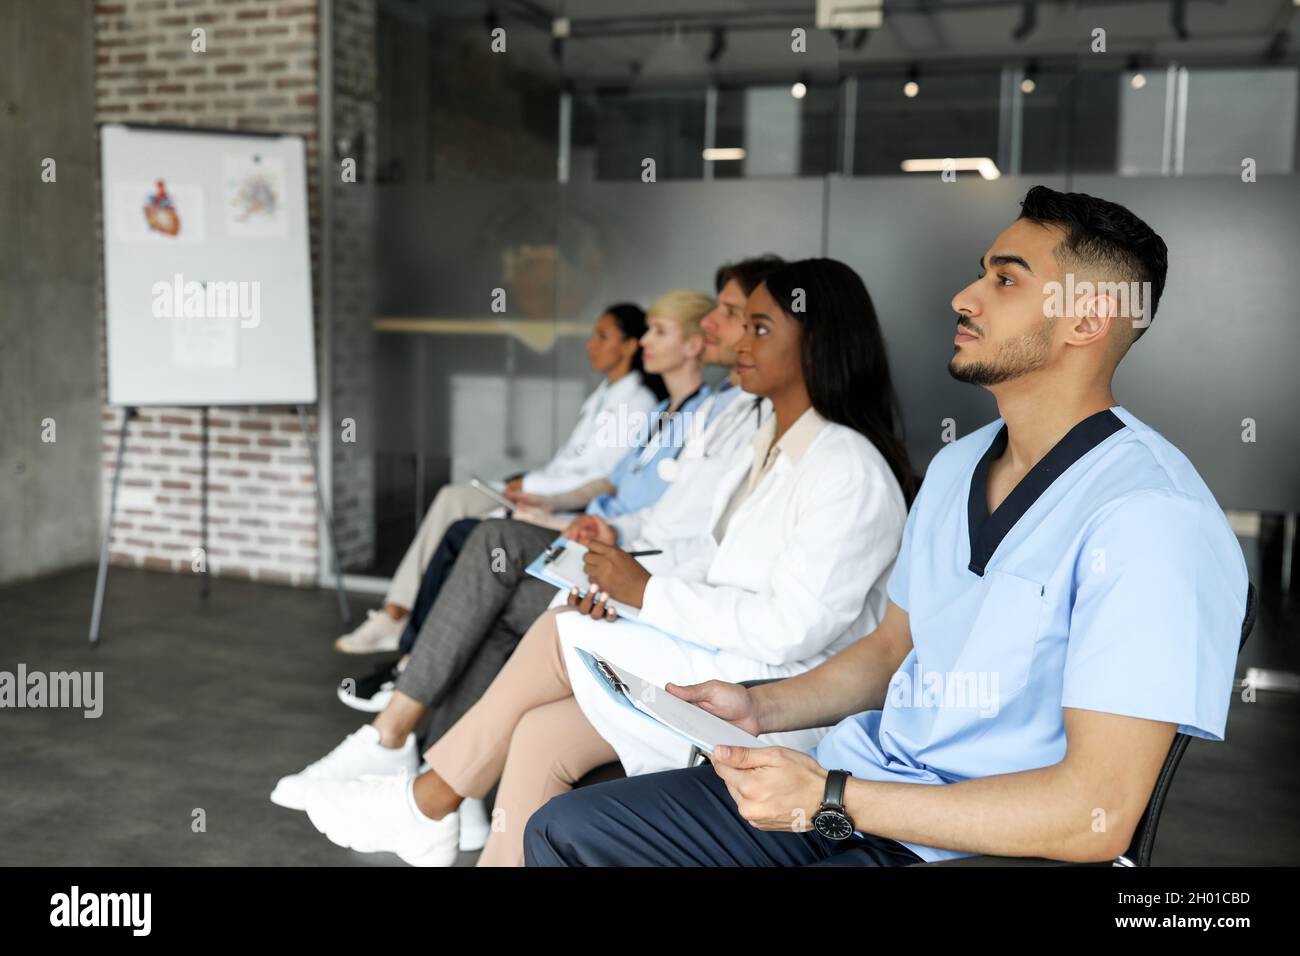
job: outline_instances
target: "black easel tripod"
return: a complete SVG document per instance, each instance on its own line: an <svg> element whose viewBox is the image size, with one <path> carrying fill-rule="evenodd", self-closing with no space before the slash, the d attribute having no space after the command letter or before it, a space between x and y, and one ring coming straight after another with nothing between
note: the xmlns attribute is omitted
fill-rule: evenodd
<svg viewBox="0 0 1300 956"><path fill-rule="evenodd" d="M98 570L89 636L92 646L98 643L106 587L109 556L129 420L139 415L136 406L126 406L122 417L114 472ZM325 503L322 490L315 441L309 428L305 405L298 404L296 408L312 465L317 502L328 536L333 559L340 615L345 626L351 622L351 615L343 583L341 565L339 560L332 516ZM208 531L207 489L208 479L208 406L203 406L201 414L201 548L206 560L200 578L200 596L206 600L210 590L209 573L206 562Z"/></svg>

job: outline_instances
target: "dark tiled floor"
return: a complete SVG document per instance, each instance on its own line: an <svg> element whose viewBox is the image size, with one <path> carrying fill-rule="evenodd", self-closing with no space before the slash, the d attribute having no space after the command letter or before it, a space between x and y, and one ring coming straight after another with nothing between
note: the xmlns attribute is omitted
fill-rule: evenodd
<svg viewBox="0 0 1300 956"><path fill-rule="evenodd" d="M334 593L216 579L205 607L192 578L112 568L100 647L91 649L86 635L95 580L93 570L76 571L0 590L0 670L14 671L19 662L42 671L103 670L105 705L100 719L85 719L79 710L0 710L0 864L239 865L335 865L400 864L395 856L359 854L337 848L316 832L304 814L275 806L266 799L277 778L318 758L368 719L337 702L333 692L341 678L368 674L372 660L335 654L330 645L341 630ZM191 831L194 809L206 811L206 833ZM352 596L354 616L374 601L371 596Z"/></svg>
<svg viewBox="0 0 1300 956"><path fill-rule="evenodd" d="M0 710L0 864L70 864L327 865L396 863L396 857L340 851L317 833L303 815L274 806L266 798L277 777L317 758L365 720L336 702L333 689L340 679L369 671L367 660L334 654L330 643L340 630L333 594L217 579L205 606L193 578L113 568L100 648L90 649L86 637L95 573L88 569L0 590L0 669L103 670L105 714L91 721L72 710ZM1193 742L1178 774L1155 847L1156 864L1295 864L1300 862L1300 770L1300 697L1262 693L1254 704L1234 700L1226 744ZM1281 616L1265 612L1252 643L1266 655L1271 644L1294 641L1295 634L1280 631ZM194 833L190 827L196 807L206 811L206 832ZM356 614L374 598L354 596Z"/></svg>

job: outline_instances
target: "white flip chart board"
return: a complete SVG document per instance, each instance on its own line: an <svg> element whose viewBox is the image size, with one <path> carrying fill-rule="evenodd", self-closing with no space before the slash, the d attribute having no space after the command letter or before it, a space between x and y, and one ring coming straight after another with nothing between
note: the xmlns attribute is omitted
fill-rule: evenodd
<svg viewBox="0 0 1300 956"><path fill-rule="evenodd" d="M263 405L315 403L317 396L304 142L300 137L105 124L100 128L109 403L117 405Z"/></svg>

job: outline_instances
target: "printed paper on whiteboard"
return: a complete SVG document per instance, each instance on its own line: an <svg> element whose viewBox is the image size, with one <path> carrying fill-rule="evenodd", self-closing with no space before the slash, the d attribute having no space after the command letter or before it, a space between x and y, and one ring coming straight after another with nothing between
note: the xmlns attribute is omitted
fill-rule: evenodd
<svg viewBox="0 0 1300 956"><path fill-rule="evenodd" d="M285 210L284 164L282 158L254 154L246 156L227 156L223 158L223 200L226 229L229 235L240 237L282 237L287 235L287 220Z"/></svg>
<svg viewBox="0 0 1300 956"><path fill-rule="evenodd" d="M117 240L161 245L202 242L204 238L203 188L195 185L179 184L164 178L152 181L119 182L113 186L113 229Z"/></svg>
<svg viewBox="0 0 1300 956"><path fill-rule="evenodd" d="M238 317L212 316L189 316L181 315L162 320L169 324L171 331L171 354L173 364L179 367L202 368L234 368L237 363L237 339L240 323Z"/></svg>

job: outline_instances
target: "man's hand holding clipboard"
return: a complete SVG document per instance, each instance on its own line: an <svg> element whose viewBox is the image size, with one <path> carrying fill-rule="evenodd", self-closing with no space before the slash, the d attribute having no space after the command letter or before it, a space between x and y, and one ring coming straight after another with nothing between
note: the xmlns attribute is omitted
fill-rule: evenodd
<svg viewBox="0 0 1300 956"><path fill-rule="evenodd" d="M738 683L731 683L718 680L711 680L696 684L683 686L668 682L664 688L674 696L728 722L752 735L757 736L761 733L757 702L750 688Z"/></svg>
<svg viewBox="0 0 1300 956"><path fill-rule="evenodd" d="M827 771L810 755L782 746L737 745L722 741L709 754L713 769L724 782L741 816L758 829L776 831L807 829L816 814L825 789ZM684 687L670 682L664 686L667 692L757 738L763 731L760 702L753 689L736 683L711 680Z"/></svg>

